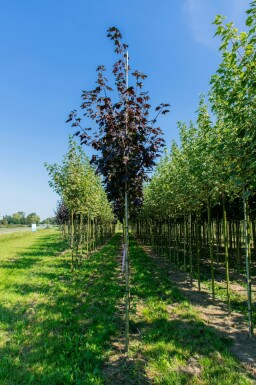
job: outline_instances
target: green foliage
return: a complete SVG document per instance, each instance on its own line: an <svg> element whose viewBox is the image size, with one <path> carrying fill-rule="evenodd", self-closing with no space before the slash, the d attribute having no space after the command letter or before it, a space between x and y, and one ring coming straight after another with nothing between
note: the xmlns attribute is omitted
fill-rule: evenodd
<svg viewBox="0 0 256 385"><path fill-rule="evenodd" d="M248 16L247 21L248 31L239 33L232 23L225 23L225 17L218 15L215 20L216 35L220 36L222 41L220 48L222 60L216 74L211 77L211 90L209 96L210 107L215 116L211 119L204 96L200 98L196 124L191 123L187 125L179 121L178 125L180 132L180 145L173 143L170 153L166 155L159 164L151 181L145 188L145 203L142 215L151 217L153 212L155 217L167 217L178 212L196 211L210 199L214 205L220 202L223 196L227 196L232 199L238 196L247 198L254 193L256 186L256 136L255 132L256 112L256 43L256 22L255 1L251 1L251 7L247 12Z"/></svg>
<svg viewBox="0 0 256 385"><path fill-rule="evenodd" d="M30 225L33 223L39 224L40 220L40 217L35 213L28 214L27 217L24 212L20 211L11 215L7 215L3 217L2 224L8 225L6 224L21 225Z"/></svg>
<svg viewBox="0 0 256 385"><path fill-rule="evenodd" d="M64 157L62 165L55 164L51 165L45 163L45 166L51 178L49 184L57 194L61 197L63 202L70 212L77 213L81 213L92 217L96 217L104 221L111 221L114 219L111 207L107 200L106 195L102 187L100 177L96 175L94 170L90 165L89 161L81 147L77 145L75 141L70 138L69 143L69 151Z"/></svg>
<svg viewBox="0 0 256 385"><path fill-rule="evenodd" d="M40 222L41 224L52 225L56 225L56 218L54 217L49 217L45 219Z"/></svg>
<svg viewBox="0 0 256 385"><path fill-rule="evenodd" d="M40 220L40 218L36 213L33 213L29 214L26 218L26 223L29 225L34 224L32 223L39 224Z"/></svg>
<svg viewBox="0 0 256 385"><path fill-rule="evenodd" d="M222 42L220 49L222 56L222 60L216 74L212 76L210 98L213 110L225 136L223 155L229 160L230 166L230 176L238 187L242 185L251 190L255 189L255 167L256 163L255 156L255 150L256 138L255 131L256 109L256 97L255 93L256 81L256 64L255 60L256 56L256 22L255 1L252 1L247 12L248 17L246 23L247 27L249 28L247 32L240 32L234 27L233 23L224 24L224 19L220 17L216 18L215 23L217 26L216 35L220 35Z"/></svg>

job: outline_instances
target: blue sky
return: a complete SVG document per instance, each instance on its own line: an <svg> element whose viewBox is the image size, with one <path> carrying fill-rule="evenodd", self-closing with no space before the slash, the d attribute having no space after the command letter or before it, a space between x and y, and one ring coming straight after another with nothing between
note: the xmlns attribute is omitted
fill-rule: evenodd
<svg viewBox="0 0 256 385"><path fill-rule="evenodd" d="M180 120L187 121L194 118L200 93L208 91L210 76L216 71L220 58L217 38L213 39L214 27L211 23L217 13L226 15L229 21L233 20L239 29L244 30L245 11L249 6L249 0L98 0L45 0L40 2L29 0L1 0L0 5L0 139L0 213L5 215L20 211L28 213L35 211L43 218L53 215L58 197L48 186L48 175L42 163L59 163L67 149L68 136L72 131L65 121L70 111L79 105L81 90L93 88L95 79L95 68L102 63L110 70L115 58L112 44L106 37L106 30L111 26L117 26L123 34L124 41L129 45L130 64L132 68L140 70L149 75L144 88L150 91L153 105L162 102L169 102L171 106L171 113L160 120L168 148L172 140L178 137L176 122Z"/></svg>

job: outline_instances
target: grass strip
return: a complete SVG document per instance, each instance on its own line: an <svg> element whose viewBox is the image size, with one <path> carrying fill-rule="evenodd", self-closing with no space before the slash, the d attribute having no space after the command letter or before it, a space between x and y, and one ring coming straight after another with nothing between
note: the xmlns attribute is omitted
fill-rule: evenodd
<svg viewBox="0 0 256 385"><path fill-rule="evenodd" d="M71 384L82 385L99 385L103 384L101 369L110 348L110 340L118 331L120 322L116 310L118 303L123 298L123 287L118 283L117 249L119 245L119 237L115 236L107 245L84 261L83 266L74 272L70 271L70 253L59 254L65 247L56 231L45 230L34 234L12 234L0 237L0 252L1 258L0 277L0 385L67 385Z"/></svg>

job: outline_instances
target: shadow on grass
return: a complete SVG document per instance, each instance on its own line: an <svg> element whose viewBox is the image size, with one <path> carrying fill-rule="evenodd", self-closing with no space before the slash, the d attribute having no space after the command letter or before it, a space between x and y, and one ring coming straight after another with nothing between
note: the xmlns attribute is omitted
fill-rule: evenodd
<svg viewBox="0 0 256 385"><path fill-rule="evenodd" d="M228 314L227 300L226 295L226 288L220 286L217 280L215 282L215 301L212 300L210 274L211 270L209 264L208 269L204 266L205 271L207 274L203 273L201 268L200 276L202 284L207 284L209 292L201 291L200 294L200 305L206 307L212 304L217 306L221 309ZM165 265L169 271L171 265L175 272L176 270L179 277L179 283L184 289L189 290L191 288L189 275L188 272L181 271L177 264L164 255L163 256L154 258L156 265L158 260L160 261L160 265ZM244 299L242 296L231 290L231 307L232 311L239 312L245 316L244 321L247 321L248 311L246 296L246 286L244 289ZM256 307L256 303L254 300L252 304L253 308L253 322L255 325L256 319L256 313L254 310ZM196 281L198 276L196 271L194 271L193 276ZM198 305L198 296L195 301ZM194 302L193 298L191 298L192 305ZM183 275L183 281L181 278ZM241 319L238 321L241 322Z"/></svg>
<svg viewBox="0 0 256 385"><path fill-rule="evenodd" d="M15 311L6 312L4 316L8 321L9 327L5 326L7 335L5 346L0 347L1 366L0 371L0 383L11 385L45 384L58 385L91 385L102 384L101 368L106 356L106 352L110 347L112 337L116 335L121 323L117 310L118 304L122 300L124 292L118 280L119 273L116 256L119 243L119 237L114 237L108 245L85 261L83 267L72 273L68 268L65 272L65 279L52 286L43 298L34 298L30 296L27 301L25 309L18 309L18 302ZM23 289L29 294L33 293L32 286L23 284ZM47 277L52 280L52 275ZM46 256L50 256L48 250Z"/></svg>
<svg viewBox="0 0 256 385"><path fill-rule="evenodd" d="M39 262L43 258L52 256L53 258L57 256L60 252L64 251L67 247L67 243L60 238L61 237L56 237L56 234L50 234L47 236L43 236L39 238L35 239L35 244L34 242L32 246L28 247L26 251L18 252L17 250L17 256L14 258L5 260L0 262L0 268L9 269L29 269L35 264Z"/></svg>
<svg viewBox="0 0 256 385"><path fill-rule="evenodd" d="M156 383L164 385L170 384L181 385L189 384L192 376L197 374L208 385L248 384L240 379L241 369L227 352L228 341L219 337L213 328L205 325L190 311L188 303L175 286L170 283L167 270L162 269L136 245L131 241L130 255L132 260L131 293L133 305L142 300L145 304L142 314L138 315L132 312L131 331L132 342L139 341L138 347L131 344L132 356L127 358L120 355L105 365L114 339L119 337L123 324L118 309L123 300L124 288L120 286L119 269L116 256L120 241L119 237L115 236L110 243L86 260L81 268L71 273L64 259L69 260L69 256L61 257L54 266L63 274L56 277L47 272L34 271L32 272L49 280L49 288L38 297L33 295L32 283L17 284L17 288L27 291L27 299L25 303L17 303L10 310L6 303L2 310L2 328L5 345L0 345L0 383L4 385L107 385L143 385ZM201 357L199 372L188 371L190 357ZM45 263L53 267L50 259L46 258ZM35 291L39 288L35 283Z"/></svg>
<svg viewBox="0 0 256 385"><path fill-rule="evenodd" d="M132 268L131 281L131 294L133 303L138 304L137 311L132 315L131 330L133 334L133 343L131 349L135 355L140 354L144 360L144 368L152 382L165 385L173 384L177 385L202 383L216 385L249 384L249 374L246 381L243 369L227 349L233 344L231 340L220 335L214 327L204 324L175 285L170 282L167 269L157 265L157 261L149 257L135 242L131 241L130 255ZM207 293L204 298L205 304L209 305L211 298Z"/></svg>

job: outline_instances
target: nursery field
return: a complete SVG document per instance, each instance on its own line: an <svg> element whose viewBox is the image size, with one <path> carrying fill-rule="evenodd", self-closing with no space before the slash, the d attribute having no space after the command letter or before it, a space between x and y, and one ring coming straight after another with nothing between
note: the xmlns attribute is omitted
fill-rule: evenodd
<svg viewBox="0 0 256 385"><path fill-rule="evenodd" d="M57 230L48 229L35 233L19 233L0 236L0 385L31 385L49 384L53 385L150 384L186 384L201 385L256 384L255 379L230 352L232 340L220 335L217 329L203 321L198 311L169 279L168 269L146 253L134 239L130 240L131 282L130 348L128 356L124 354L124 317L125 289L124 280L121 268L121 235L117 233L105 246L83 259L82 265L73 271L70 268L71 256Z"/></svg>

